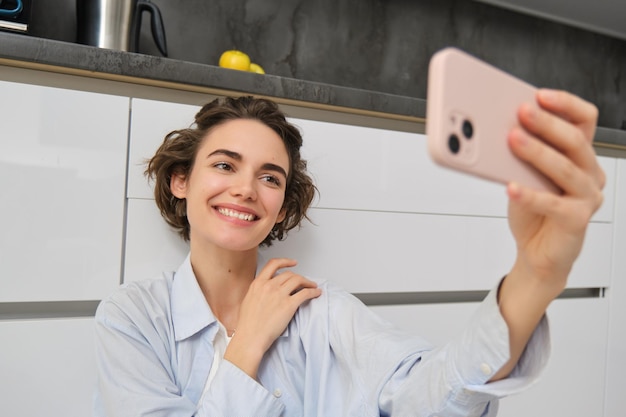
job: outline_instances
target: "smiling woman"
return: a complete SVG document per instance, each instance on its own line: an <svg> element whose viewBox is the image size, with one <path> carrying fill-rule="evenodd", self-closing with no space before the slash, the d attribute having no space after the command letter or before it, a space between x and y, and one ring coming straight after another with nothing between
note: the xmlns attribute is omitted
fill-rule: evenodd
<svg viewBox="0 0 626 417"><path fill-rule="evenodd" d="M283 209L289 161L285 147L280 137L272 130L261 122L255 120L239 119L225 122L211 129L199 147L190 173L175 173L170 179L170 189L175 197L186 202L188 221L190 225L190 246L213 244L220 248L239 251L256 250L260 242L263 242L273 228L284 220L285 214Z"/></svg>
<svg viewBox="0 0 626 417"><path fill-rule="evenodd" d="M240 140L252 142L255 137L261 133L268 137L273 133L282 142L283 150L276 155L284 153L288 159L283 165L277 164L271 155L269 160L263 162L265 170L283 175L285 199L284 203L285 219L274 227L262 244L269 246L274 239L282 240L288 231L298 226L306 215L306 211L315 195L316 189L306 171L306 163L301 159L300 152L302 137L297 128L287 123L284 116L273 102L247 97L237 99L219 99L203 107L196 116L197 129L184 129L171 132L148 164L145 174L155 180L155 199L160 210L166 221L177 230L185 240L190 240L190 227L187 217L187 201L173 194L171 180L182 179L186 180L198 158L201 164L206 164L209 157L214 157L218 154L233 162L240 162L243 154L209 145L211 155L200 153L200 148L205 144L205 136L220 136L210 134L214 129L222 127L228 122L235 121L248 128L248 137ZM238 128L226 127L225 132L234 135ZM254 127L260 128L260 133L256 131ZM230 167L221 167L229 171Z"/></svg>
<svg viewBox="0 0 626 417"><path fill-rule="evenodd" d="M549 342L544 313L548 303L561 291L584 235L588 219L579 215L583 205L591 215L598 206L604 179L590 145L596 114L591 106L566 93L544 91L538 100L538 118L519 113L523 128L511 142L513 151L530 161L534 152L547 158L537 167L561 183L567 194L558 196L520 187L509 187L511 221L520 253L510 273L486 297L459 337L436 349L420 337L396 329L347 292L328 281L314 281L295 272L296 260L278 257L260 264L257 248L283 238L303 221L316 190L300 154L302 136L271 101L249 97L218 99L204 106L196 115L195 126L170 133L149 163L146 172L155 182L155 197L162 215L190 244L190 253L177 271L152 280L135 281L119 289L99 305L95 318L98 374L95 416L308 416L496 416L499 398L525 388L534 381L545 364ZM576 174L563 179L554 171L555 161L570 164ZM561 144L565 154L546 153L545 144L536 137ZM554 122L562 115L565 120L577 120L578 124Z"/></svg>

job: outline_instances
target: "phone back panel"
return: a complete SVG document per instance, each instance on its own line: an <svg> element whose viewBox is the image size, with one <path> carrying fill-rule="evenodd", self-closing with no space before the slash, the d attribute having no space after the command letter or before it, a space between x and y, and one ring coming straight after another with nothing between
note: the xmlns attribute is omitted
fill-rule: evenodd
<svg viewBox="0 0 626 417"><path fill-rule="evenodd" d="M555 185L529 165L515 156L509 148L507 137L511 129L518 124L517 111L522 102L535 102L536 88L456 48L447 48L436 53L430 61L428 85L426 130L429 152L434 161L440 165L506 184L511 181L542 190L559 191Z"/></svg>

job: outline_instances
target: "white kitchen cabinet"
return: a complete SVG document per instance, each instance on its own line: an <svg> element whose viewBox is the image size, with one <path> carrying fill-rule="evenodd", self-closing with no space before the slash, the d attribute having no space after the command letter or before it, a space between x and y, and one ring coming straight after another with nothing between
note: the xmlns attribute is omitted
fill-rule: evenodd
<svg viewBox="0 0 626 417"><path fill-rule="evenodd" d="M44 87L0 81L0 107L0 184L3 190L0 242L0 302L97 300L110 294L120 282L120 270L125 283L176 269L188 251L188 245L164 223L154 203L151 186L143 176L145 159L151 157L169 131L190 126L199 106ZM314 225L305 221L301 231L293 230L288 240L262 252L264 256L292 256L301 261L297 270L314 277L331 279L350 291L362 293L487 290L493 288L511 264L514 248L505 222L506 202L504 187L438 167L428 158L424 135L299 119L290 119L302 128L305 142L303 154L322 194L310 212ZM582 255L571 274L570 287L607 287L607 298L566 299L555 301L550 309L554 352L543 379L526 393L503 400L500 415L506 417L535 415L600 416L610 417L621 415L626 406L622 387L626 384L625 289L626 217L626 161L609 158L599 158L607 174L606 203L594 217ZM50 415L90 416L95 371L92 318L47 318L16 320L0 319L0 338L4 343L0 365L0 416ZM371 306L376 312L440 345L459 331L477 303Z"/></svg>
<svg viewBox="0 0 626 417"><path fill-rule="evenodd" d="M126 169L129 99L123 97L0 81L0 129L2 136L0 143L0 186L3 193L0 223L0 263L2 270L0 281L0 302L88 300L98 299L107 294L119 283L124 221L124 197Z"/></svg>
<svg viewBox="0 0 626 417"><path fill-rule="evenodd" d="M130 135L129 163L128 170L128 187L127 194L128 198L153 198L153 189L143 174L145 167L146 159L152 157L163 141L166 135L172 131L189 127L194 121L194 116L201 108L197 106L151 100L132 98L132 105Z"/></svg>
<svg viewBox="0 0 626 417"><path fill-rule="evenodd" d="M2 340L2 355L0 355L0 399L0 415L15 417L50 416L83 417L92 415L92 401L96 375L93 329L93 318L0 321L0 340Z"/></svg>
<svg viewBox="0 0 626 417"><path fill-rule="evenodd" d="M176 270L189 251L188 245L169 227L161 216L154 200L153 191L153 184L148 181L144 174L146 160L152 157L169 132L188 127L194 122L194 117L200 107L191 105L133 98L132 103L128 170L127 207L127 224L123 273L123 281L128 282L155 277L164 272Z"/></svg>
<svg viewBox="0 0 626 417"><path fill-rule="evenodd" d="M505 219L375 212L313 209L309 211L313 223L305 221L301 229L291 231L286 240L261 249L262 258L266 260L272 257L291 257L298 260L297 270L303 274L315 278L332 280L350 292L365 293L490 290L510 268L514 259L514 244ZM163 220L153 199L129 199L128 204L124 282L153 277L164 271L175 270L188 252L188 245ZM612 237L610 224L596 223L590 225L583 251L572 272L568 288L605 287L609 284L611 261L610 244Z"/></svg>
<svg viewBox="0 0 626 417"><path fill-rule="evenodd" d="M518 395L512 396L502 401L498 417L558 416L579 417L602 416L606 382L606 347L608 320L608 301L604 299L582 299L556 300L549 309L551 325L552 354L542 379L527 391ZM605 414L606 417L620 416L621 412L617 414Z"/></svg>
<svg viewBox="0 0 626 417"><path fill-rule="evenodd" d="M621 416L625 414L626 406L626 397L624 387L626 387L626 260L626 159L619 159L618 164L618 174L616 198L615 230L611 284L607 291L607 295L610 304L609 333L607 351L607 375L605 409L604 416L609 417Z"/></svg>
<svg viewBox="0 0 626 417"><path fill-rule="evenodd" d="M189 245L176 233L166 223L161 216L154 200L142 199L128 199L128 208L124 271L123 279L125 283L138 280L159 277L163 272L176 271L188 253Z"/></svg>
<svg viewBox="0 0 626 417"><path fill-rule="evenodd" d="M429 160L423 135L297 119L290 119L303 130L304 142L303 154L321 194L310 211L312 222L304 221L301 229L292 231L287 239L261 251L262 259L277 256L295 257L299 262L296 270L310 277L333 280L349 291L359 293L420 292L441 291L453 293L492 289L512 265L515 248L506 222L506 198L504 186L465 176L436 166ZM500 415L506 417L537 415L562 415L575 416L602 415L606 372L609 305L607 297L556 300L550 308L553 354L542 380L526 392L502 401ZM127 227L124 278L126 282L156 276L162 272L176 269L187 253L189 247L164 222L154 204L151 187L143 176L143 161L151 156L169 131L190 125L199 107L145 100L133 100L129 162ZM618 257L614 224L620 213L615 213L617 159L602 157L600 161L607 174L604 205L594 217L587 234L583 251L570 276L568 288L606 288L609 295L615 285L614 258ZM401 326L407 326L437 344L443 343L462 328L475 303L406 305L370 307ZM620 340L614 346L614 361L620 361L622 344ZM613 373L613 381L621 382L623 376ZM612 404L621 404L621 397Z"/></svg>
<svg viewBox="0 0 626 417"><path fill-rule="evenodd" d="M309 212L314 224L304 221L302 229L292 231L286 242L280 242L262 252L264 257L290 256L299 260L298 271L309 276L332 279L351 292L458 291L490 289L511 267L515 250L506 221L506 196L503 186L465 176L436 166L427 155L424 135L298 119L291 119L302 131L304 138L303 156L308 160L310 171L320 190L320 197ZM152 199L152 187L144 177L141 162L150 157L168 132L190 125L199 107L157 101L133 99L128 184L129 210L129 227L125 266L125 280L132 280L172 267L171 259L164 255L166 249L174 249L175 259L179 259L183 249L176 234L164 232L166 226L154 207L132 203L135 199ZM574 269L569 282L570 288L605 287L609 285L611 252L615 159L600 158L608 178L605 204L590 227L583 252ZM132 210L141 210L144 214L138 216Z"/></svg>
<svg viewBox="0 0 626 417"><path fill-rule="evenodd" d="M506 217L506 193L502 185L463 175L435 165L427 154L425 135L342 124L290 118L291 122L300 128L304 139L303 156L308 162L308 168L320 190L319 200L315 202L315 207L337 209L424 213L496 217ZM153 155L168 132L190 126L199 107L181 104L139 99L133 99L129 164L128 198L153 198L151 188L143 176L144 161ZM612 221L614 179L615 175L615 159L602 157L600 161L607 174L606 201L593 220L603 222Z"/></svg>
<svg viewBox="0 0 626 417"><path fill-rule="evenodd" d="M588 298L586 299L566 299L554 301L548 311L551 333L552 352L546 368L539 381L524 392L502 399L498 417L559 416L577 417L602 416L603 411L605 380L606 344L608 321L608 302L606 298ZM446 343L462 330L468 318L476 308L477 303L458 303L452 304L401 305L395 306L376 306L370 307L373 311L404 329L424 337L436 346ZM607 413L606 417L617 416L621 413Z"/></svg>
<svg viewBox="0 0 626 417"><path fill-rule="evenodd" d="M320 198L316 206L322 208L424 213L494 217L506 217L507 200L504 186L437 166L428 156L425 135L299 119L290 119L293 123L300 127L304 138L303 155L308 161L308 166L320 190ZM615 158L600 157L600 163L607 174L606 197L605 203L592 220L600 222L609 222L613 219L615 164Z"/></svg>
<svg viewBox="0 0 626 417"><path fill-rule="evenodd" d="M349 291L359 293L421 291L462 291L491 289L512 266L515 254L514 242L509 231L506 219L497 217L452 216L445 215L352 210L337 210L313 208L309 212L312 222L305 221L301 229L291 231L286 240L262 250L264 258L286 256L299 260L298 270L308 276L333 280ZM592 223L589 227L583 251L574 267L568 284L570 288L607 287L610 279L612 228L608 223Z"/></svg>

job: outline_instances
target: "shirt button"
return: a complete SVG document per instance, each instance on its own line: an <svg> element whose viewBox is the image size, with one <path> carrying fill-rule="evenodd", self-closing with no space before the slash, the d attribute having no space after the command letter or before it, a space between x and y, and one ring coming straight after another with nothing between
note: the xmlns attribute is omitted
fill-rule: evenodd
<svg viewBox="0 0 626 417"><path fill-rule="evenodd" d="M482 373L486 376L487 376L491 375L492 371L492 369L487 363L483 363L480 365L480 369Z"/></svg>
<svg viewBox="0 0 626 417"><path fill-rule="evenodd" d="M276 398L280 398L282 395L282 391L280 389L276 388L273 392L273 394Z"/></svg>

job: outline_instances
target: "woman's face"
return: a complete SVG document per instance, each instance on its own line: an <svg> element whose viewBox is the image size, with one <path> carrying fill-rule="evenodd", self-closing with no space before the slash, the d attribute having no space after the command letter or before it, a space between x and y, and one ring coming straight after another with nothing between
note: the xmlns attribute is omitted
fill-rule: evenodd
<svg viewBox="0 0 626 417"><path fill-rule="evenodd" d="M282 206L284 201L289 162L287 151L280 137L274 131L258 120L236 119L221 124L211 130L200 145L189 177L173 176L170 185L175 197L186 199L187 215L190 226L190 241L192 245L212 245L226 250L241 251L256 249L269 233L275 224L282 221L285 216Z"/></svg>

